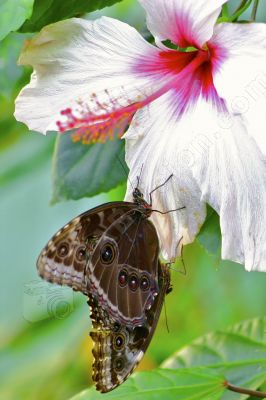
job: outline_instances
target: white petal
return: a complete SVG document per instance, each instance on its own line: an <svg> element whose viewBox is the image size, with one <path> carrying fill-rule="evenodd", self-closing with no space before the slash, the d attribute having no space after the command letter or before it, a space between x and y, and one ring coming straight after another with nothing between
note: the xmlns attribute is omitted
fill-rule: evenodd
<svg viewBox="0 0 266 400"><path fill-rule="evenodd" d="M228 108L232 113L241 115L250 135L254 137L264 154L266 154L265 125L266 95L266 24L255 23L249 24L228 24L220 24L215 27L214 35L211 41L224 55L214 75L214 83L219 95L225 99Z"/></svg>
<svg viewBox="0 0 266 400"><path fill-rule="evenodd" d="M198 232L206 216L206 206L200 201L201 192L190 170L190 152L186 150L186 138L189 142L191 136L176 135L177 125L182 133L186 128L186 118L178 122L173 116L175 112L175 106L171 107L169 105L172 94L169 92L145 108L137 112L128 131L124 136L126 140L126 160L130 168L130 174L126 199L132 199L132 189L130 181L134 186L141 171L140 184L140 189L143 193L145 199L149 202L149 193L156 187L161 184L172 174L175 174L163 187L154 192L152 199L152 208L164 212L185 206L185 209L163 215L153 212L151 218L156 226L162 246L164 257L169 260L175 257L177 244L181 240L182 244L191 243ZM177 162L179 155L183 158L182 162Z"/></svg>
<svg viewBox="0 0 266 400"><path fill-rule="evenodd" d="M107 102L111 107L115 101L124 106L140 97L145 95L146 86L150 87L144 77L139 77L136 81L136 76L132 67L135 61L145 55L147 58L160 51L153 46L146 42L137 31L126 24L110 18L103 17L95 21L89 21L75 18L59 22L46 27L33 39L27 44L19 60L20 64L31 64L34 68L30 84L25 87L17 98L15 116L18 120L26 123L30 128L44 133L48 130L58 129L55 123L60 118L60 111L68 107L75 107L77 100L86 103L90 101L95 102L95 93L99 104L99 97L104 109Z"/></svg>
<svg viewBox="0 0 266 400"><path fill-rule="evenodd" d="M265 248L266 236L266 215L265 211L266 197L266 170L262 155L254 140L249 137L239 117L235 116L229 128L225 126L223 116L219 116L204 101L199 101L193 112L184 114L181 120L175 118L175 108L172 94L168 93L143 110L139 111L135 118L143 123L141 127L133 124L126 135L126 151L127 161L130 168L130 181L135 183L143 164L140 186L148 200L149 192L161 183L173 172L174 177L161 188L153 193L153 208L165 211L185 206L185 210L171 212L163 216L154 212L152 218L156 226L164 252L168 259L175 257L177 244L182 236L183 244L192 242L205 218L205 203L209 204L219 213L222 236L222 258L231 260L244 264L247 270L266 270L266 252ZM126 198L132 198L132 189L129 185Z"/></svg>
<svg viewBox="0 0 266 400"><path fill-rule="evenodd" d="M216 133L217 138L208 149L198 160L199 165L193 165L193 175L196 179L202 191L202 199L208 203L219 213L222 237L222 258L242 263L248 271L253 270L266 271L266 250L265 246L266 240L266 215L265 211L266 197L266 166L265 159L253 138L249 137L241 119L235 115L231 128L221 130Z"/></svg>
<svg viewBox="0 0 266 400"><path fill-rule="evenodd" d="M214 25L220 13L222 4L228 0L211 0L213 1L199 0L138 0L145 9L147 13L147 24L149 29L157 41L162 41L168 39L182 47L193 46L201 48L200 47L209 40L212 35Z"/></svg>

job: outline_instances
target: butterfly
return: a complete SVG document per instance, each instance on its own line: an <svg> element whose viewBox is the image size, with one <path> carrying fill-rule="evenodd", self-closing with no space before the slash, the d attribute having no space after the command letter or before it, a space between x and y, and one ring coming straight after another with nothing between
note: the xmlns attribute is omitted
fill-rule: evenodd
<svg viewBox="0 0 266 400"><path fill-rule="evenodd" d="M152 212L151 199L152 190L150 197L150 204L144 200L143 196L139 189L135 188L133 192L133 202L116 202L106 203L90 210L80 215L69 222L52 237L42 251L37 261L37 268L40 276L47 281L61 285L67 285L88 296L88 303L91 311L92 329L90 335L94 343L93 351L93 380L96 385L96 389L102 392L108 392L124 382L141 360L151 340L159 318L165 296L170 290L170 277L169 268L159 261L159 242L156 230L152 222L148 219Z"/></svg>

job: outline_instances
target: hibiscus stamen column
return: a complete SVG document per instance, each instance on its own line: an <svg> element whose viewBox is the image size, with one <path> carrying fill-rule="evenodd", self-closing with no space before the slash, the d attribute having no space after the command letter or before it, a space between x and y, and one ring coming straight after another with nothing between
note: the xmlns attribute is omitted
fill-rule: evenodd
<svg viewBox="0 0 266 400"><path fill-rule="evenodd" d="M210 69L210 52L207 48L206 50L200 50L189 53L179 52L160 52L156 61L151 64L138 61L134 69L135 73L148 75L165 74L165 79L162 87L143 100L137 101L127 106L119 107L118 100L110 99L111 111L106 110L105 105L100 102L94 93L91 98L93 105L93 112L87 104L77 104L79 107L74 110L70 108L60 111L65 120L56 122L61 133L71 129L77 129L73 136L74 141L80 140L84 143L104 142L108 139L113 139L114 135L121 136L131 121L134 114L139 110L152 102L170 90L182 87L183 82L187 79L191 80L194 74L206 63ZM207 92L212 90L212 81L204 80L199 72L199 77L202 82L202 90ZM186 107L188 99L184 98L184 107ZM199 95L199 92L194 94L195 98ZM104 91L108 94L108 90Z"/></svg>

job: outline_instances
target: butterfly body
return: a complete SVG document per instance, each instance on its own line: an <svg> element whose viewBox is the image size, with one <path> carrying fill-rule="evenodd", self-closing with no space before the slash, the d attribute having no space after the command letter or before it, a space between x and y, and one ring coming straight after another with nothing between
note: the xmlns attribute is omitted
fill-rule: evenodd
<svg viewBox="0 0 266 400"><path fill-rule="evenodd" d="M117 202L107 203L90 210L73 219L55 234L47 244L39 256L37 263L38 271L41 277L48 281L62 285L67 285L89 297L89 303L93 328L91 335L94 342L93 354L95 358L93 366L93 377L97 389L103 392L111 390L125 380L141 359L150 341L159 317L164 298L170 285L169 270L159 262L159 242L155 227L148 218L152 212L151 205L144 200L140 191L136 188L133 193L134 202Z"/></svg>

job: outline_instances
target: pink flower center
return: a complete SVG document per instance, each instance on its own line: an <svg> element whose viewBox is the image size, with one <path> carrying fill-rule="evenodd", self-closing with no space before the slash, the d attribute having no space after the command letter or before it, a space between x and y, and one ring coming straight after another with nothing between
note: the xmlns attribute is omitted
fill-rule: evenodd
<svg viewBox="0 0 266 400"><path fill-rule="evenodd" d="M156 58L151 64L149 60L140 60L136 69L140 75L163 75L170 83L169 89L173 91L173 100L176 99L177 108L176 109L177 118L182 114L201 97L206 101L210 103L218 110L225 110L224 100L220 98L213 83L213 75L220 64L224 56L221 50L209 43L208 48L189 52L182 52L174 50L161 51Z"/></svg>

